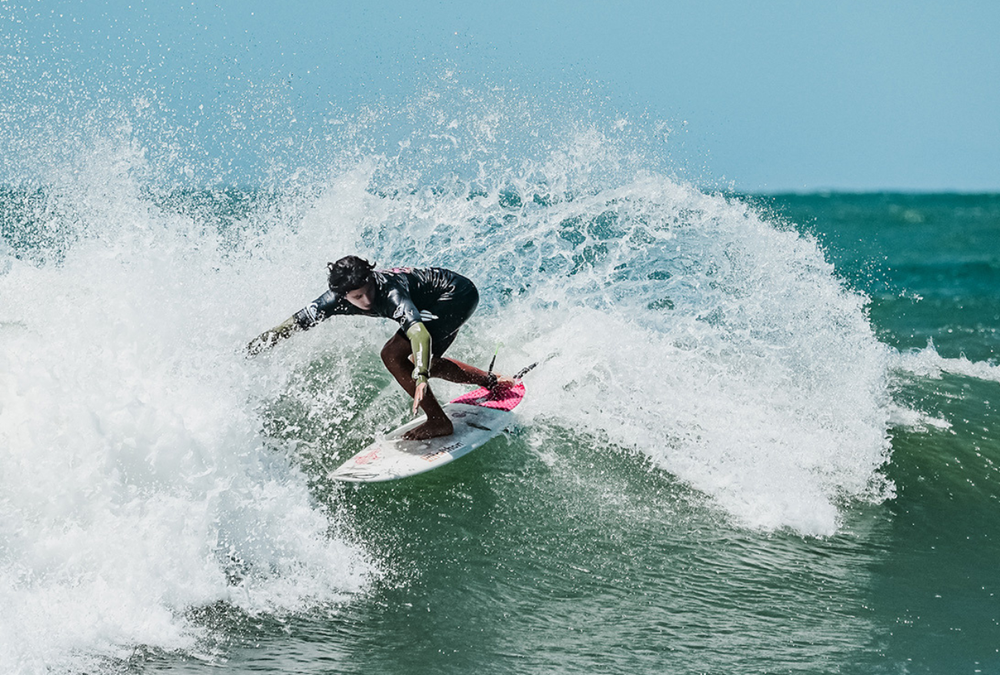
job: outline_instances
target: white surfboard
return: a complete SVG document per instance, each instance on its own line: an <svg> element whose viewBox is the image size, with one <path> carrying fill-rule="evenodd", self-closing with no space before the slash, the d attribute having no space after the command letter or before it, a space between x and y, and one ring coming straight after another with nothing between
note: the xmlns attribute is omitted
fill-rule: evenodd
<svg viewBox="0 0 1000 675"><path fill-rule="evenodd" d="M512 410L523 399L525 388L519 381L514 387L496 392L479 389L460 396L442 407L454 426L454 434L426 440L403 440L402 435L426 421L423 416L392 431L352 457L329 475L333 479L352 482L375 482L392 480L416 475L445 465L479 447L503 431L512 418Z"/></svg>

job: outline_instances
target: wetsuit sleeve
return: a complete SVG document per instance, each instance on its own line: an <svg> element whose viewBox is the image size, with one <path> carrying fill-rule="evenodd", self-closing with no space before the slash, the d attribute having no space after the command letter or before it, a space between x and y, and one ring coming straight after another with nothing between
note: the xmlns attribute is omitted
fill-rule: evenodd
<svg viewBox="0 0 1000 675"><path fill-rule="evenodd" d="M410 340L414 365L413 377L418 383L427 381L429 374L431 351L431 343L432 339L430 333L422 322L417 322L406 331L406 335Z"/></svg>
<svg viewBox="0 0 1000 675"><path fill-rule="evenodd" d="M423 323L421 314L409 294L407 287L400 285L390 289L385 297L388 304L386 316L391 312L391 318L399 323L401 329L410 340L414 365L413 377L418 383L427 381L430 366L431 352L431 334Z"/></svg>
<svg viewBox="0 0 1000 675"><path fill-rule="evenodd" d="M391 318L399 323L401 329L405 332L409 331L414 325L421 322L422 318L420 312L408 294L398 288L394 288L387 294L387 299L392 311Z"/></svg>
<svg viewBox="0 0 1000 675"><path fill-rule="evenodd" d="M313 327L330 316L340 314L351 314L358 313L356 308L343 297L329 290L314 301L293 315L293 319L298 327L305 330Z"/></svg>

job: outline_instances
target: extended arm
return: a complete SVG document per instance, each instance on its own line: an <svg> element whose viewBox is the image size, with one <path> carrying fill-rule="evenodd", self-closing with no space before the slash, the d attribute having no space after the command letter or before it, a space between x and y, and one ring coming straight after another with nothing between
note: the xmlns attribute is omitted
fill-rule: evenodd
<svg viewBox="0 0 1000 675"><path fill-rule="evenodd" d="M297 312L291 317L277 326L265 332L250 342L247 348L248 356L254 356L265 350L270 348L280 341L289 337L294 333L310 329L321 321L335 314L347 314L352 312L352 307L339 296L331 291L327 291L313 302Z"/></svg>

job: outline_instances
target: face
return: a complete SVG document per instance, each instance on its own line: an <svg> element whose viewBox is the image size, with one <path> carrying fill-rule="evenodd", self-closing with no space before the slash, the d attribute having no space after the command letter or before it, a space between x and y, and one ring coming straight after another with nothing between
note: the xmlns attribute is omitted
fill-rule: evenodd
<svg viewBox="0 0 1000 675"><path fill-rule="evenodd" d="M350 291L345 294L346 299L354 306L363 311L367 311L371 309L374 298L374 294L375 290L373 282L369 281L364 287Z"/></svg>

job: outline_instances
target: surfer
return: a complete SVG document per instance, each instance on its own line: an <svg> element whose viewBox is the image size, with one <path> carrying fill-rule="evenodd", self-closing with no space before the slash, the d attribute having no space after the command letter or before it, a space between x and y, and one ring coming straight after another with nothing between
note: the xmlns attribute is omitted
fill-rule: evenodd
<svg viewBox="0 0 1000 675"><path fill-rule="evenodd" d="M356 256L348 256L328 265L328 290L284 322L255 338L248 346L249 355L255 355L297 332L307 330L332 315L361 315L388 318L399 322L400 328L380 351L386 368L413 399L413 414L420 406L428 416L425 423L407 433L406 438L412 441L453 434L453 424L429 388L428 379L434 377L461 384L471 384L492 389L513 385L513 381L442 356L478 305L479 295L474 283L462 275L443 268L396 268L389 270L375 270L371 263Z"/></svg>

